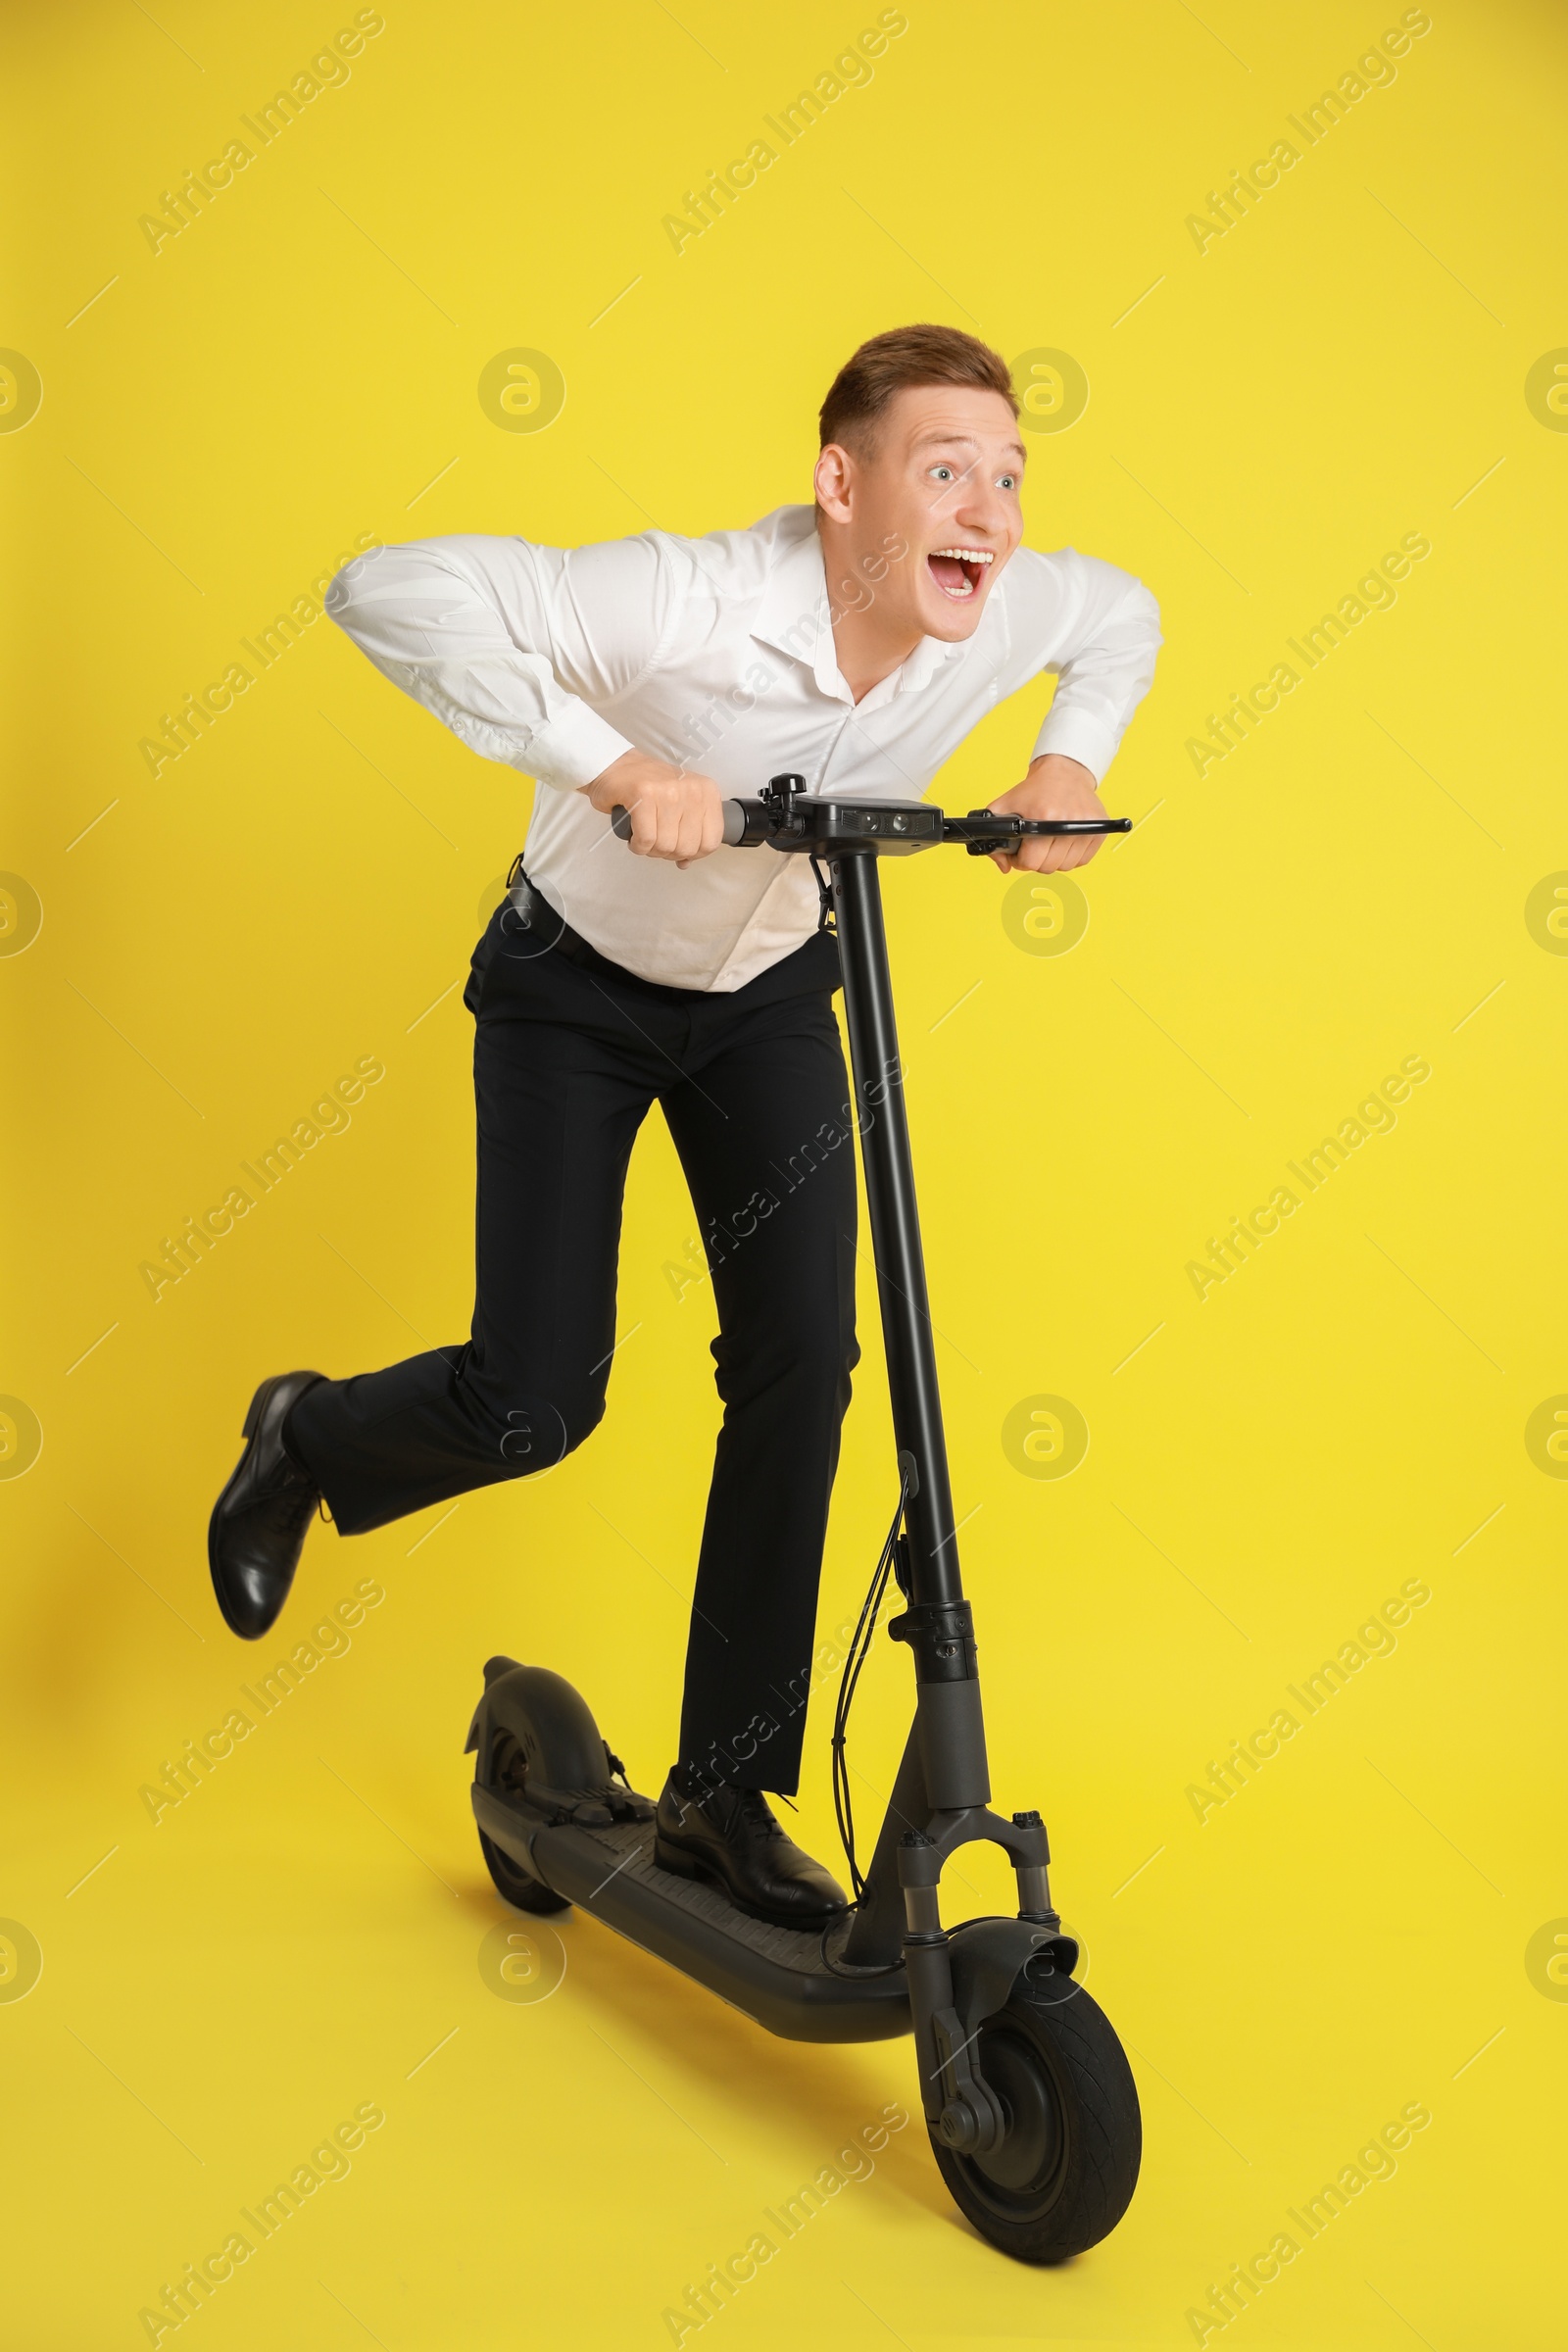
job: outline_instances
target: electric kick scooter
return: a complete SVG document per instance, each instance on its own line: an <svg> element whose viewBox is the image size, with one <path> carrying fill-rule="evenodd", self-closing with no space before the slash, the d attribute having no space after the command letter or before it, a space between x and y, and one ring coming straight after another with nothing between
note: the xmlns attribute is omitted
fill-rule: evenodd
<svg viewBox="0 0 1568 2352"><path fill-rule="evenodd" d="M984 2237L1008 2255L1042 2265L1076 2255L1107 2235L1128 2206L1140 2169L1141 2118L1132 2073L1111 2025L1072 1975L1080 1953L1051 1902L1047 1832L1038 1811L993 1812L970 1604L962 1595L876 859L959 841L976 857L1037 834L1128 832L1129 820L1029 820L982 809L955 818L922 802L859 802L807 796L801 776L780 775L758 800L727 802L725 842L809 856L836 923L900 1475L900 1501L845 1669L833 1739L835 1793L857 1902L822 1934L756 1922L722 1892L656 1866L652 1801L635 1793L578 1691L549 1669L492 1657L466 1744L477 1756L471 1798L484 1857L499 1892L521 1911L557 1914L574 1903L785 2038L849 2043L913 2033L923 2113L937 2163L957 2205ZM906 1603L887 1631L912 1652L915 1717L868 1872L856 1865L843 1733L891 1569ZM981 1839L1001 1845L1016 1870L1018 1913L944 1929L938 1900L942 1868L960 1846ZM629 839L629 818L615 811L614 830Z"/></svg>

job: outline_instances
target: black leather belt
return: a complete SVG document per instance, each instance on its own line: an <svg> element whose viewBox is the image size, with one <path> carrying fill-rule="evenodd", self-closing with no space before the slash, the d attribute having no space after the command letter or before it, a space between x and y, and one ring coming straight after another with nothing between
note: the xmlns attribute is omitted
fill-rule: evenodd
<svg viewBox="0 0 1568 2352"><path fill-rule="evenodd" d="M556 910L522 871L522 853L518 853L507 877L507 892L513 912L505 927L514 926L530 936L530 943L541 953L549 951L559 954L578 964L600 963L606 960Z"/></svg>

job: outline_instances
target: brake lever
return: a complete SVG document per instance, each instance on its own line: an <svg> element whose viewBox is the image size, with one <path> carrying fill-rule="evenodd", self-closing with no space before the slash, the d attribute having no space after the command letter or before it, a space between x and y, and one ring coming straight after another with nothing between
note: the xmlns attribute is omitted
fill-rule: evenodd
<svg viewBox="0 0 1568 2352"><path fill-rule="evenodd" d="M985 808L970 810L966 816L944 819L944 839L964 842L971 857L985 857L1013 846L1025 838L1044 836L1101 836L1133 830L1130 818L1069 819L1027 819L1014 813Z"/></svg>

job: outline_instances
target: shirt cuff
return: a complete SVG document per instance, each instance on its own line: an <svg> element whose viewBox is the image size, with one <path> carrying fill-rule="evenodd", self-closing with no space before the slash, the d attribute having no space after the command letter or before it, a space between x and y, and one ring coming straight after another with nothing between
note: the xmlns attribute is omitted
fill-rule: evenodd
<svg viewBox="0 0 1568 2352"><path fill-rule="evenodd" d="M1050 754L1073 759L1090 770L1098 786L1113 759L1121 736L1085 711L1052 709L1047 715L1031 759Z"/></svg>
<svg viewBox="0 0 1568 2352"><path fill-rule="evenodd" d="M572 790L595 781L613 761L635 747L582 701L574 701L557 718L530 732L527 749L515 757L514 764L544 784L562 790Z"/></svg>

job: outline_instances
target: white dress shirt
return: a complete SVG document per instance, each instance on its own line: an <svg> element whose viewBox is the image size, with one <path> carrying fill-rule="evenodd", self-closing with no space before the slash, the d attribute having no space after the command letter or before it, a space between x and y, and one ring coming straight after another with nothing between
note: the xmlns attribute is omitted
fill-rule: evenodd
<svg viewBox="0 0 1568 2352"><path fill-rule="evenodd" d="M1035 752L1065 754L1102 778L1152 677L1160 637L1155 600L1132 574L1068 548L1050 555L1019 547L993 586L974 635L960 644L924 637L904 663L856 704L837 662L814 508L784 507L749 528L689 539L660 531L565 551L510 537L460 535L372 551L334 580L325 609L379 668L478 753L538 779L525 855L529 879L598 952L648 980L703 991L733 992L806 942L818 923L817 888L804 857L728 846L687 866L634 856L578 790L632 747L712 776L726 796L754 796L772 774L799 771L811 792L859 799L915 799L993 705L1046 670L1059 680ZM999 776L989 799L1016 780Z"/></svg>

